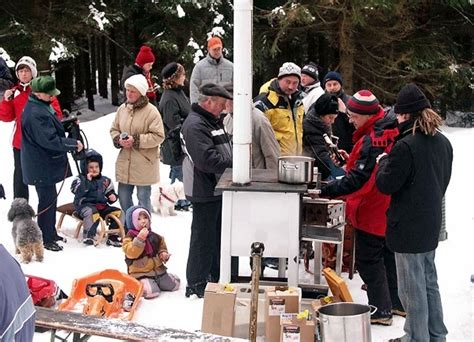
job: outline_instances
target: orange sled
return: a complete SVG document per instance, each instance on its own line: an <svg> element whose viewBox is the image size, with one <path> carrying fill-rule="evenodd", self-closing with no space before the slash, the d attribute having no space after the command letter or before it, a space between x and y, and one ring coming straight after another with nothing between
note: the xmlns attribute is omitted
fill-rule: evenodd
<svg viewBox="0 0 474 342"><path fill-rule="evenodd" d="M112 269L108 269L103 271L95 273L85 277L74 280L70 297L64 302L60 304L59 310L78 312L88 315L94 316L115 318L127 320L132 320L134 314L143 293L143 285L136 279L128 275Z"/></svg>

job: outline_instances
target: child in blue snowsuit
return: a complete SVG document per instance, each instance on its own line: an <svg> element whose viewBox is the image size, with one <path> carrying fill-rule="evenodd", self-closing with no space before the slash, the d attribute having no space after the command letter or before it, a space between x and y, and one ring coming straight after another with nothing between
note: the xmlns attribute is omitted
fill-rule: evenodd
<svg viewBox="0 0 474 342"><path fill-rule="evenodd" d="M87 245L94 245L94 240L101 217L104 219L108 214L112 214L117 217L121 217L121 209L108 205L117 201L117 195L114 190L114 185L110 178L102 175L103 160L101 155L97 152L93 150L87 150L85 159L81 160L80 166L81 168L81 173L73 182L71 186L71 190L74 194L74 207L80 218L83 219L83 243ZM106 244L116 247L121 247L120 239L116 236L110 235ZM112 219L108 229L117 229L117 223Z"/></svg>

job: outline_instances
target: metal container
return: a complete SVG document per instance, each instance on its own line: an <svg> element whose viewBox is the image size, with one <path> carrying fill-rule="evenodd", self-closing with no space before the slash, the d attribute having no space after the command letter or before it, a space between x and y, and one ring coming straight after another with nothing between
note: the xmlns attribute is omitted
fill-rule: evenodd
<svg viewBox="0 0 474 342"><path fill-rule="evenodd" d="M371 332L370 317L375 311L371 312L371 306L353 303L346 303L344 302L325 305L318 309L322 342L351 342L355 341L362 342L371 342Z"/></svg>
<svg viewBox="0 0 474 342"><path fill-rule="evenodd" d="M286 156L284 157L280 157L278 161L278 181L283 183L294 184L301 184L308 183L312 182L313 178L313 172L314 158L301 156Z"/></svg>

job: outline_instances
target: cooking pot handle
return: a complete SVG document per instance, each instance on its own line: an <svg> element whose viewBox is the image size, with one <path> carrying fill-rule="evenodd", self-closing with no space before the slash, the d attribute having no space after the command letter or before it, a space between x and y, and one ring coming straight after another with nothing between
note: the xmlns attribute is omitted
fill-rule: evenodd
<svg viewBox="0 0 474 342"><path fill-rule="evenodd" d="M377 312L378 308L376 306L370 305L369 306L371 309L370 314L371 316ZM372 310L373 308L373 312Z"/></svg>
<svg viewBox="0 0 474 342"><path fill-rule="evenodd" d="M297 164L293 164L288 162L284 162L283 161L282 166L285 170L298 170L298 166Z"/></svg>

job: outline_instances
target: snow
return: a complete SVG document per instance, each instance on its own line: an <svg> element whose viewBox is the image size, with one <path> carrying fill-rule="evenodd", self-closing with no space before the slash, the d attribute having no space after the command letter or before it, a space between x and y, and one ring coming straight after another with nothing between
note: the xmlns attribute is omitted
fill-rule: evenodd
<svg viewBox="0 0 474 342"><path fill-rule="evenodd" d="M182 7L180 6L182 5L177 5L176 8L178 17L181 18L185 16L186 14Z"/></svg>
<svg viewBox="0 0 474 342"><path fill-rule="evenodd" d="M110 22L105 16L105 12L99 10L94 6L96 6L94 2L93 2L89 5L89 9L90 13L89 16L96 22L98 27L100 31L103 31L105 26L110 24ZM104 6L106 6L101 0L100 6L106 7Z"/></svg>
<svg viewBox="0 0 474 342"><path fill-rule="evenodd" d="M443 128L454 147L454 163L452 179L446 196L448 240L439 244L436 257L440 287L444 308L445 322L449 330L448 341L474 341L473 327L474 288L470 281L470 275L474 274L473 255L472 249L474 216L471 197L474 192L472 172L473 164L471 148L474 142L474 129L452 128ZM158 298L151 300L142 300L135 317L136 322L147 325L195 331L201 327L203 299L185 298L184 293L186 283L185 275L190 233L191 212L179 212L175 217L163 217L153 213L152 226L154 230L165 237L169 250L172 255L168 265L169 272L177 274L182 280L181 288L176 292L164 292ZM62 233L69 238L62 252L45 251L45 260L41 263L35 261L29 264L21 264L24 273L54 279L64 291L70 292L73 280L104 269L111 268L126 272L122 249L101 245L97 247L85 246L72 237L76 224L72 218L65 218ZM10 230L11 224L6 218L12 196L13 155L10 143L13 127L13 123L1 123L0 128L0 136L4 138L0 148L0 154L3 166L0 172L0 180L5 188L8 200L0 200L0 220L5 228L0 230L0 241L13 256L14 250ZM89 140L90 145L104 156L103 174L114 179L114 167L117 150L113 146L108 132L115 114L110 114L94 121L81 124ZM374 342L386 341L390 338L398 337L403 334L403 318L395 316L393 325L389 327L372 326L372 337ZM351 292L356 302L366 303L366 293L360 290L361 280L357 274L353 280L347 280ZM59 205L73 201L73 197L69 190L72 177L66 180L58 199ZM34 188L30 187L30 202L36 210L37 200ZM241 261L241 273L249 275L248 258ZM163 182L167 182L169 167L162 165L160 171ZM49 341L49 333L35 334L35 341ZM99 337L92 337L91 341L107 340ZM266 270L265 275L274 275L272 270ZM302 278L309 279L310 275L301 273ZM71 164L75 173L75 167Z"/></svg>
<svg viewBox="0 0 474 342"><path fill-rule="evenodd" d="M15 67L15 63L11 58L10 56L4 48L0 47L0 57L3 58L9 68L13 68Z"/></svg>
<svg viewBox="0 0 474 342"><path fill-rule="evenodd" d="M49 59L52 63L56 63L61 59L66 59L74 56L72 55L64 45L64 44L57 40L53 38L51 40L54 45L51 50L52 50L50 54Z"/></svg>

